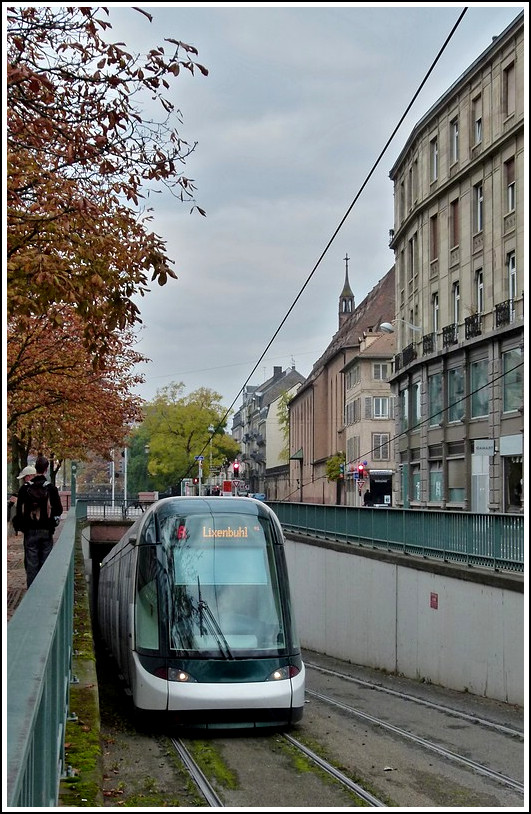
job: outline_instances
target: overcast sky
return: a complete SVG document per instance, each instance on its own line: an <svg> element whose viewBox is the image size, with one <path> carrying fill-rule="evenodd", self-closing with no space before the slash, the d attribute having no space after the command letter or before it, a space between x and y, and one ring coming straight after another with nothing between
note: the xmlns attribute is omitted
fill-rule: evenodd
<svg viewBox="0 0 531 814"><path fill-rule="evenodd" d="M152 196L153 229L165 240L178 277L139 301L144 324L138 349L153 361L142 367L147 381L137 392L148 400L171 382L183 382L187 393L206 386L221 394L224 407L241 405L243 384L259 385L273 374L273 366L292 366L306 377L338 329L338 303L345 276L345 255L349 256L349 277L357 306L395 261L389 246L389 229L393 228L393 188L388 174L416 122L524 8L524 4L471 3L420 94L330 246L325 250L465 7L454 3L406 4L274 4L143 4L154 17L151 24L130 6L110 5L111 36L139 54L171 37L195 46L209 76L180 74L170 97L182 113L181 137L198 145L183 170L197 184L196 203L207 211L206 219L168 196Z"/></svg>

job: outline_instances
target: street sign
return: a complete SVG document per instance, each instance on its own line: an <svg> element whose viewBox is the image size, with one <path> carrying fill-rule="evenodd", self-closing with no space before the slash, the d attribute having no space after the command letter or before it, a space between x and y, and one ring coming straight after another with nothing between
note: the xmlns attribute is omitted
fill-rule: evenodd
<svg viewBox="0 0 531 814"><path fill-rule="evenodd" d="M356 471L354 473L354 479L359 480L359 473L360 472Z"/></svg>
<svg viewBox="0 0 531 814"><path fill-rule="evenodd" d="M195 460L198 461L202 461L204 460L204 456L195 456Z"/></svg>

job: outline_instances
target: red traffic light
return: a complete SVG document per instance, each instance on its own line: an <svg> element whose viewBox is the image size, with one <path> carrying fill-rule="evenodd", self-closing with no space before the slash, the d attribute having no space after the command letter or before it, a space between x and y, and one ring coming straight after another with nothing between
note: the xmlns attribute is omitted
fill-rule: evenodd
<svg viewBox="0 0 531 814"><path fill-rule="evenodd" d="M363 475L364 469L364 465L361 463L357 465L358 474Z"/></svg>
<svg viewBox="0 0 531 814"><path fill-rule="evenodd" d="M238 461L234 461L233 466L233 470L236 475L239 471L239 467L240 465Z"/></svg>
<svg viewBox="0 0 531 814"><path fill-rule="evenodd" d="M193 481L194 484L198 484L199 482L199 478L194 476Z"/></svg>

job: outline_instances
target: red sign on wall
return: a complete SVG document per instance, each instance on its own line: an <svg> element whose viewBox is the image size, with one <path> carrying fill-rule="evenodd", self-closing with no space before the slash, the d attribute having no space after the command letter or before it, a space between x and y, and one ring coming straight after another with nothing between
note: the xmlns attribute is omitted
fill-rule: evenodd
<svg viewBox="0 0 531 814"><path fill-rule="evenodd" d="M431 591L430 596L430 607L433 609L438 609L438 594Z"/></svg>

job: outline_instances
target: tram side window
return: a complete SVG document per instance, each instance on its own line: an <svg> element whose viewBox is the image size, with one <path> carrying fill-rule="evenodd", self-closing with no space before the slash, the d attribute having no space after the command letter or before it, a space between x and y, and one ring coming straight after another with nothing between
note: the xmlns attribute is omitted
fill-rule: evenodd
<svg viewBox="0 0 531 814"><path fill-rule="evenodd" d="M138 648L159 650L159 621L157 581L156 577L157 571L156 546L141 545L138 552L137 581L137 596L135 606L136 638L136 644Z"/></svg>

